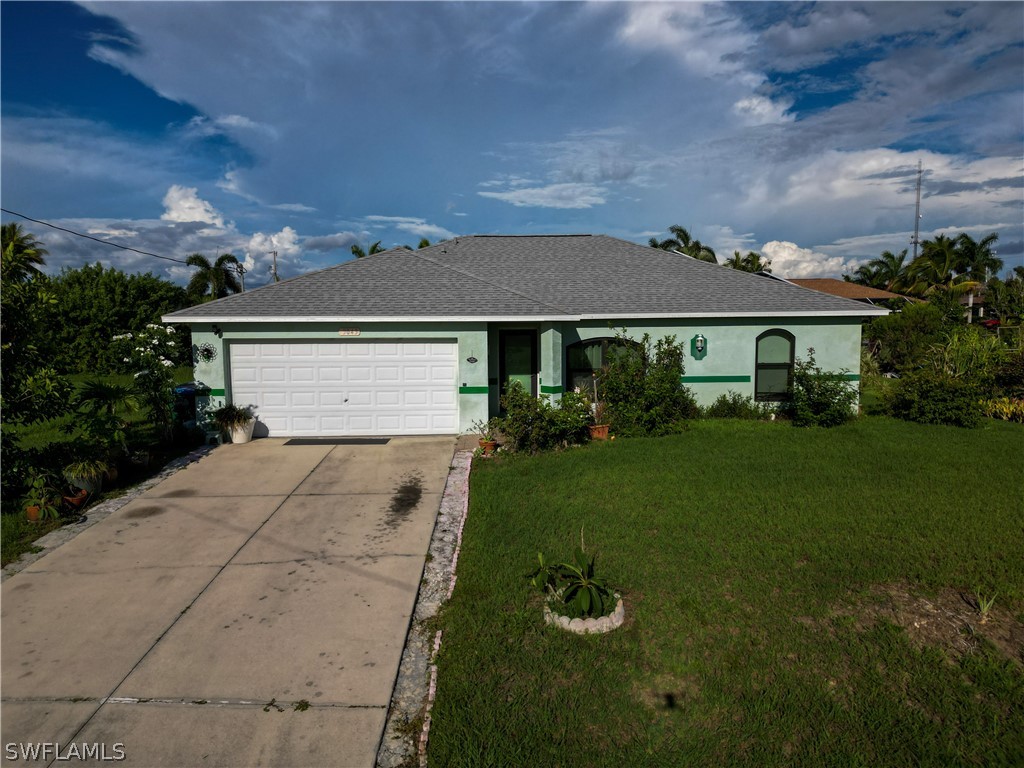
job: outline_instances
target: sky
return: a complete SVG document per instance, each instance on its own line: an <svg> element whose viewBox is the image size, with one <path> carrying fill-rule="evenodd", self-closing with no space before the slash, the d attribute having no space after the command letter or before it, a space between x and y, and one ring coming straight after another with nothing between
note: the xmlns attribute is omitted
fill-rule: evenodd
<svg viewBox="0 0 1024 768"><path fill-rule="evenodd" d="M0 2L1 201L4 209L171 259L231 252L247 264L246 288L267 283L274 250L282 278L350 260L352 244L410 245L472 234L602 233L642 243L680 224L724 258L753 249L771 260L775 274L788 278L839 276L887 250L908 249L913 233L918 161L923 165L920 239L946 234L999 235L996 251L1008 268L1024 264L1024 2L793 3L449 2ZM193 268L83 239L4 213L45 243L51 273L93 261L186 282Z"/></svg>

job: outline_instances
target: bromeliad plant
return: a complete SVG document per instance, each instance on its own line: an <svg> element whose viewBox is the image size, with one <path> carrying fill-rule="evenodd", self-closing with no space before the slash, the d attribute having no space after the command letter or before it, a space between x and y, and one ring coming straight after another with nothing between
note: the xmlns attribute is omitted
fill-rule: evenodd
<svg viewBox="0 0 1024 768"><path fill-rule="evenodd" d="M594 576L594 556L588 557L582 547L576 547L573 562L545 563L543 553L538 553L539 568L527 575L532 585L544 593L552 604L553 611L572 618L601 617L611 612L614 607L616 596L605 580Z"/></svg>

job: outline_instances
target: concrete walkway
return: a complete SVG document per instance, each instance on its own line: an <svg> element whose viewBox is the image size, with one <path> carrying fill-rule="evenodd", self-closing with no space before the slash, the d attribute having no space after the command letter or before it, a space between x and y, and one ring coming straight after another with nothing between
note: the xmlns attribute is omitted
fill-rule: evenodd
<svg viewBox="0 0 1024 768"><path fill-rule="evenodd" d="M59 742L62 755L103 747L107 757L124 752L123 764L141 766L373 766L455 442L454 438L397 438L382 446L287 446L278 438L224 446L179 472L2 584L2 745ZM11 763L41 765L54 763L50 759Z"/></svg>

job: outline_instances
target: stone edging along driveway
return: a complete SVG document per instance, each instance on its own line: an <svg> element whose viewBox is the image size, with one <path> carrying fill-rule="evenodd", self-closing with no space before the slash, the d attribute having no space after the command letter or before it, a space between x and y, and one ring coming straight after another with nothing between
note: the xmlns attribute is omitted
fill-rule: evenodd
<svg viewBox="0 0 1024 768"><path fill-rule="evenodd" d="M376 762L377 768L397 768L414 764L424 765L429 708L433 698L432 659L437 650L437 638L428 631L427 622L436 615L442 603L450 598L455 582L455 570L463 527L468 509L469 479L473 453L467 450L456 450L442 497L414 610Z"/></svg>

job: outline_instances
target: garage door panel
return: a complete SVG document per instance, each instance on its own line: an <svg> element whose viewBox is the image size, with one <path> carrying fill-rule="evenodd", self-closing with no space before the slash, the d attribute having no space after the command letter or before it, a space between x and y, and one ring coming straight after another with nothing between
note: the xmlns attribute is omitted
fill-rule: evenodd
<svg viewBox="0 0 1024 768"><path fill-rule="evenodd" d="M451 434L457 432L457 345L450 343L377 343L355 342L315 343L297 342L264 344L232 344L230 348L232 396L235 403L255 406L258 418L273 436L425 434Z"/></svg>

